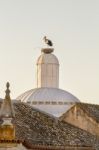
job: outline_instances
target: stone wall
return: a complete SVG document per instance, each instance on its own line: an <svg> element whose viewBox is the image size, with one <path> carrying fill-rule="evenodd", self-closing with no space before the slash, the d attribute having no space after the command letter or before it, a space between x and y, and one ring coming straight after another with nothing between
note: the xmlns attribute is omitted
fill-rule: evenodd
<svg viewBox="0 0 99 150"><path fill-rule="evenodd" d="M69 123L74 125L89 132L94 135L98 135L99 137L99 123L96 122L92 117L88 116L86 112L82 109L79 107L75 105L74 107L73 107L66 113L61 117L59 118L62 120Z"/></svg>

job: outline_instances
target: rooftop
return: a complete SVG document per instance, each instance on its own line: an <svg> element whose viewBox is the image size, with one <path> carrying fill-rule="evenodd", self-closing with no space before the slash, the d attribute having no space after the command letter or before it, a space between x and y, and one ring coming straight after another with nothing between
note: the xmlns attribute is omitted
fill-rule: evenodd
<svg viewBox="0 0 99 150"><path fill-rule="evenodd" d="M20 102L16 102L18 103L14 103L15 115L15 119L14 121L16 125L16 135L17 139L24 140L32 144L41 145L50 145L54 146L55 145L59 146L70 145L76 145L80 146L87 145L93 145L99 147L99 139L92 135L86 132L67 123L62 122L55 118L47 115L30 106L27 105L27 104Z"/></svg>

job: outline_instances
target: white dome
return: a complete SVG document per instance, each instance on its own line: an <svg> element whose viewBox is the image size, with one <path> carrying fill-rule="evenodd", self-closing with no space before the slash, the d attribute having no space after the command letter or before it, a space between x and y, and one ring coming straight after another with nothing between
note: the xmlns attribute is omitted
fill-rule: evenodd
<svg viewBox="0 0 99 150"><path fill-rule="evenodd" d="M68 110L71 107L77 102L79 102L79 100L74 96L70 93L66 91L56 88L35 88L37 89L33 89L26 92L22 94L18 97L17 96L17 100L21 100L23 102L29 103L31 105L41 110L58 117Z"/></svg>
<svg viewBox="0 0 99 150"><path fill-rule="evenodd" d="M37 61L37 64L57 64L58 66L59 62L57 58L54 54L49 54L51 53L48 54L44 53L41 55L40 56Z"/></svg>

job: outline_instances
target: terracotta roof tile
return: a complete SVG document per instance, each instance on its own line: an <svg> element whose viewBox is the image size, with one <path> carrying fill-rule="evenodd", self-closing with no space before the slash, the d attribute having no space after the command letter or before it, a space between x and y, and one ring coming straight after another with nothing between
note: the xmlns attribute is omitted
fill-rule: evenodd
<svg viewBox="0 0 99 150"><path fill-rule="evenodd" d="M98 147L97 150L99 149L99 139L87 132L73 126L67 123L62 122L57 119L53 117L43 113L25 103L17 102L15 102L14 105L15 114L15 118L14 122L16 125L16 138L22 140L24 140L32 144L41 145L49 145L53 146L58 145L56 146L74 145L82 146L85 145L87 146L92 145Z"/></svg>

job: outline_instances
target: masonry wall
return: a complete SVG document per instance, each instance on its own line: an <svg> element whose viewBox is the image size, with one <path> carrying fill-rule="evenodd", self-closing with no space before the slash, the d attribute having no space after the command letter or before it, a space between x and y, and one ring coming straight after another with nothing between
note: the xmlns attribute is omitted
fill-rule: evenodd
<svg viewBox="0 0 99 150"><path fill-rule="evenodd" d="M73 108L72 108L60 118L62 120L69 123L74 125L89 132L94 135L98 135L99 137L99 125L93 118L88 116L81 108L75 105Z"/></svg>

